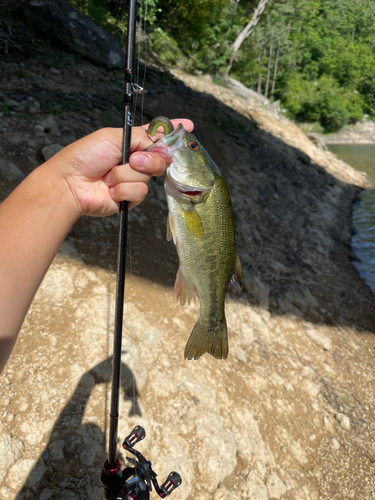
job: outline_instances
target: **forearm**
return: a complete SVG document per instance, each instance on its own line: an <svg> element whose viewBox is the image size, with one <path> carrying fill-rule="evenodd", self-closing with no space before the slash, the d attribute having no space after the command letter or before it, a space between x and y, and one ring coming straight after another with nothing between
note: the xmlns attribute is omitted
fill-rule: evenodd
<svg viewBox="0 0 375 500"><path fill-rule="evenodd" d="M54 171L53 159L37 169L24 180L0 206L0 373L3 368L14 344L29 307L42 280L68 231L79 215L78 211L68 187L59 181Z"/></svg>
<svg viewBox="0 0 375 500"><path fill-rule="evenodd" d="M140 153L152 143L145 130L136 126L132 131L132 150L137 152L130 156L129 164L121 165L122 151L122 130L109 128L100 130L66 147L24 180L20 185L0 206L0 372L6 363L33 298L58 249L75 220L83 214L94 216L107 216L117 212L121 201L127 200L130 208L141 203L147 192L147 183L153 175L165 174L166 164L162 157L152 152ZM175 120L175 126L180 122L192 132L193 124L188 120Z"/></svg>

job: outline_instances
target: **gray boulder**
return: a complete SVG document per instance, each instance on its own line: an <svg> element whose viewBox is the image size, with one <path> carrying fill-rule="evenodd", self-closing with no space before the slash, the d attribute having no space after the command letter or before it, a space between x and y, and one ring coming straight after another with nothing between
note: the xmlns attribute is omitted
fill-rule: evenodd
<svg viewBox="0 0 375 500"><path fill-rule="evenodd" d="M26 177L21 170L12 162L0 157L0 179L11 183L15 182L19 183Z"/></svg>
<svg viewBox="0 0 375 500"><path fill-rule="evenodd" d="M69 52L78 54L88 59L93 63L104 66L108 69L121 68L125 65L125 56L117 39L102 28L95 24L94 21L63 0L29 0L26 4L23 10L23 14L34 31L50 42Z"/></svg>
<svg viewBox="0 0 375 500"><path fill-rule="evenodd" d="M42 150L42 154L45 161L47 161L64 148L63 147L63 146L59 144L50 144L52 145L45 146Z"/></svg>

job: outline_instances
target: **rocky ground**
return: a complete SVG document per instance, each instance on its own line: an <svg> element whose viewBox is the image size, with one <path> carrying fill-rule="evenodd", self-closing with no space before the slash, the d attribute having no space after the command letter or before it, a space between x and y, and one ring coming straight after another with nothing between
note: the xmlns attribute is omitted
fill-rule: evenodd
<svg viewBox="0 0 375 500"><path fill-rule="evenodd" d="M229 184L236 216L237 241L244 272L244 290L234 287L227 301L230 353L226 362L205 356L195 363L182 360L184 347L200 308L176 306L172 288L178 265L174 245L165 241L166 205L161 178L151 182L148 199L131 213L120 412L119 435L125 437L136 423L144 426L148 435L138 448L149 457L162 480L170 470L180 471L184 483L172 496L177 500L262 500L375 499L374 298L352 263L354 257L350 249L352 202L367 180L330 154L317 149L296 126L254 99L213 84L210 78L165 73L149 65L144 86L149 90L142 104L144 121L161 114L171 117L189 117L195 121L197 135L217 163ZM13 354L0 379L0 499L41 499L95 500L101 498L100 475L108 433L110 364L115 288L117 216L104 219L82 218L71 230L33 302ZM1 62L0 185L2 200L20 180L56 150L102 126L121 126L122 72L103 70L71 55L51 51L25 57L13 51Z"/></svg>
<svg viewBox="0 0 375 500"><path fill-rule="evenodd" d="M324 141L328 144L375 144L375 121L365 120L355 124L346 126L341 129L336 133L332 134L328 134L324 136Z"/></svg>

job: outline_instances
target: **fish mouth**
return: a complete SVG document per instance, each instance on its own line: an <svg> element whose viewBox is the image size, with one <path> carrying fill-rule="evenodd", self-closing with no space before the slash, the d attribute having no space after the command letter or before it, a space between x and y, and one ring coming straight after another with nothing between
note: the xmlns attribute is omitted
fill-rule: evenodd
<svg viewBox="0 0 375 500"><path fill-rule="evenodd" d="M167 177L174 187L180 194L191 197L198 196L208 191L199 187L184 185L172 177L170 172L170 168L168 168L167 171Z"/></svg>
<svg viewBox="0 0 375 500"><path fill-rule="evenodd" d="M199 190L186 190L188 191L179 190L180 193L189 196L196 196L201 195L203 191Z"/></svg>

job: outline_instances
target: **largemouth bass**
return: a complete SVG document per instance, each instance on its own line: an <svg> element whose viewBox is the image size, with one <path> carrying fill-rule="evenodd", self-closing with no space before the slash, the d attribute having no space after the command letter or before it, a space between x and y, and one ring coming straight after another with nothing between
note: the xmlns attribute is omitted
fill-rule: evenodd
<svg viewBox="0 0 375 500"><path fill-rule="evenodd" d="M227 325L225 315L225 295L233 277L241 281L241 266L236 247L231 199L227 186L218 168L195 136L187 132L180 123L175 131L171 122L166 117L157 117L150 123L148 131L152 137L161 125L164 130L164 136L146 149L159 154L169 163L166 173L165 185L168 207L167 240L173 240L176 246L180 262L174 289L177 300L183 305L198 297L200 302L200 316L195 325L186 346L184 356L188 359L197 359L206 352L219 359L226 359L228 355L228 346Z"/></svg>

